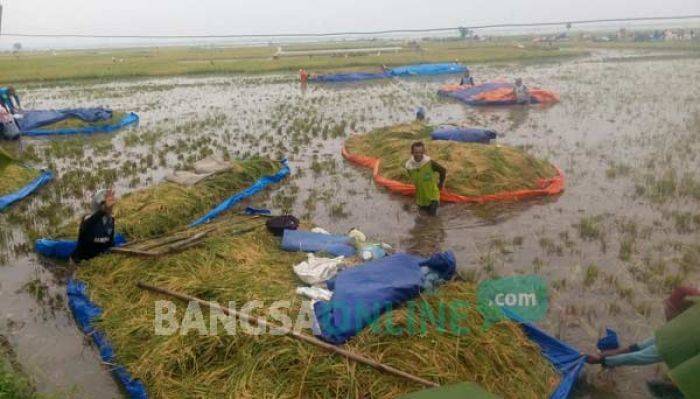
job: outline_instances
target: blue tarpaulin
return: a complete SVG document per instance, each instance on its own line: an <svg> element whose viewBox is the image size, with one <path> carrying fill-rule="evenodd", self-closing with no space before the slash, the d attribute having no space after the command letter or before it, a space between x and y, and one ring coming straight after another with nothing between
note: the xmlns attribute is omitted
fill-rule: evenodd
<svg viewBox="0 0 700 399"><path fill-rule="evenodd" d="M391 76L398 77L421 76L430 76L446 74L454 74L463 73L469 69L465 66L458 63L431 63L429 64L419 64L403 66L390 69L389 72Z"/></svg>
<svg viewBox="0 0 700 399"><path fill-rule="evenodd" d="M284 230L281 246L283 250L295 252L295 251L304 252L324 252L336 256L354 256L356 252L354 245L354 239L347 236L333 235L296 230Z"/></svg>
<svg viewBox="0 0 700 399"><path fill-rule="evenodd" d="M557 369L561 376L560 383L554 392L550 395L550 399L564 399L568 397L586 361L586 356L574 348L548 334L534 325L526 322L513 312L504 309L505 315L512 320L519 323L523 331L531 341L537 344L542 355Z"/></svg>
<svg viewBox="0 0 700 399"><path fill-rule="evenodd" d="M333 344L342 344L357 334L365 327L380 317L382 313L415 297L421 292L424 275L420 266L427 266L446 280L452 278L456 269L456 262L452 251L443 253L437 254L427 260L410 254L400 253L368 262L361 265L346 269L327 282L328 288L334 292L330 301L320 301L314 304L314 310L322 339Z"/></svg>
<svg viewBox="0 0 700 399"><path fill-rule="evenodd" d="M111 370L116 379L120 382L126 393L128 398L133 399L143 399L148 398L148 394L144 385L141 381L133 378L124 366L116 364L116 358L113 347L103 332L93 327L93 321L101 315L102 311L97 305L90 301L85 283L70 279L67 285L68 304L76 321L82 332L91 337L98 349L101 357L104 362L110 365Z"/></svg>
<svg viewBox="0 0 700 399"><path fill-rule="evenodd" d="M64 260L68 260L70 256L74 251L77 246L77 240L59 240L42 238L35 241L35 251L41 255L44 256L55 259ZM122 246L127 242L126 238L118 232L115 236L115 246Z"/></svg>
<svg viewBox="0 0 700 399"><path fill-rule="evenodd" d="M2 211L14 203L28 196L53 179L53 174L49 171L42 171L40 175L31 182L19 190L15 192L0 197L0 211Z"/></svg>
<svg viewBox="0 0 700 399"><path fill-rule="evenodd" d="M98 125L74 128L50 129L43 129L39 128L26 130L22 130L22 135L31 137L57 135L93 134L96 133L108 133L116 131L128 126L139 122L139 118L137 114L133 113L128 113L119 121L113 124L105 125Z"/></svg>
<svg viewBox="0 0 700 399"><path fill-rule="evenodd" d="M274 175L265 176L259 179L252 185L243 191L239 192L225 200L205 215L190 224L190 227L194 227L210 221L217 217L224 212L228 210L243 200L252 196L263 190L270 185L281 181L290 174L290 169L288 165L288 161L285 158L282 162L283 167Z"/></svg>
<svg viewBox="0 0 700 399"><path fill-rule="evenodd" d="M464 72L469 69L462 64L456 63L432 63L430 64L423 64L409 65L388 69L384 72L362 72L342 73L313 76L308 80L318 82L337 83L369 80L384 79L395 77L432 76L446 74L455 74Z"/></svg>
<svg viewBox="0 0 700 399"><path fill-rule="evenodd" d="M392 76L387 72L380 72L376 73L364 72L356 72L354 73L343 73L324 75L320 75L310 78L309 80L317 82L332 83L350 82L367 80L382 79L390 78Z"/></svg>
<svg viewBox="0 0 700 399"><path fill-rule="evenodd" d="M31 110L22 112L22 117L16 120L18 126L22 131L26 131L38 128L71 118L76 118L88 122L96 122L112 118L112 111L104 108L79 108L77 109L41 110Z"/></svg>
<svg viewBox="0 0 700 399"><path fill-rule="evenodd" d="M486 144L497 137L497 133L492 130L476 128L469 128L453 126L440 126L431 133L431 138L434 140L443 140L463 142L482 143Z"/></svg>

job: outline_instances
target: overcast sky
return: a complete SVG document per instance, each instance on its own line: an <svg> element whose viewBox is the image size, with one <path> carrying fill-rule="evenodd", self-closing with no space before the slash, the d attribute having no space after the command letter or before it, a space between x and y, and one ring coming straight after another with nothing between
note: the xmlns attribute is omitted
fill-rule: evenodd
<svg viewBox="0 0 700 399"><path fill-rule="evenodd" d="M0 0L5 6L2 31L6 33L141 34L232 34L310 32L330 32L334 31L440 27L506 22L531 22L622 17L667 16L671 15L700 14L700 0L430 0L252 0L248 1L226 0Z"/></svg>

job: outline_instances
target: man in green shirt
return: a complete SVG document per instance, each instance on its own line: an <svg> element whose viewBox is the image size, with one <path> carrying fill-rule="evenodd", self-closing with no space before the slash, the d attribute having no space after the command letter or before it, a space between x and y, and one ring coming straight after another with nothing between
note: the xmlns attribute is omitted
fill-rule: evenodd
<svg viewBox="0 0 700 399"><path fill-rule="evenodd" d="M414 142L411 146L411 158L406 162L405 167L409 176L416 188L416 202L420 210L432 216L436 216L440 198L440 190L443 188L446 176L446 169L425 155L425 145L421 142Z"/></svg>

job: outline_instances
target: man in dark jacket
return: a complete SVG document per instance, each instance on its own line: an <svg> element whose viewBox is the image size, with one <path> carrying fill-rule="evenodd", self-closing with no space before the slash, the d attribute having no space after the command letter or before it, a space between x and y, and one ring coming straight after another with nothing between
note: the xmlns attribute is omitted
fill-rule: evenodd
<svg viewBox="0 0 700 399"><path fill-rule="evenodd" d="M71 258L74 262L79 263L84 260L88 260L104 253L114 246L115 234L115 224L112 212L116 201L113 191L104 189L96 192L92 200L92 207L93 213L85 217L81 223L79 230L78 243L75 251L71 254Z"/></svg>

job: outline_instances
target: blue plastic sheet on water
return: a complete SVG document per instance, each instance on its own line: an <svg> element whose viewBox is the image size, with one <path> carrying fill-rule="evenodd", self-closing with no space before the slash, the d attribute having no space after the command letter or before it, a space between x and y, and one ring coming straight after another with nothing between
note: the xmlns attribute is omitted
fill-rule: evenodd
<svg viewBox="0 0 700 399"><path fill-rule="evenodd" d="M557 339L548 334L534 325L526 322L516 314L506 309L503 309L505 315L512 320L519 323L523 331L531 341L538 345L541 353L557 370L561 376L561 380L555 391L550 395L550 399L564 399L568 397L577 380L580 373L586 362L586 356L579 351L564 342Z"/></svg>
<svg viewBox="0 0 700 399"><path fill-rule="evenodd" d="M24 187L12 193L0 197L0 212L7 208L12 204L23 199L36 191L41 187L50 182L53 178L53 173L47 170L41 172L41 174Z"/></svg>
<svg viewBox="0 0 700 399"><path fill-rule="evenodd" d="M35 241L35 252L43 256L60 260L68 260L70 256L75 250L77 246L77 240L59 240L42 238ZM127 243L126 238L118 232L115 236L115 246L121 246Z"/></svg>
<svg viewBox="0 0 700 399"><path fill-rule="evenodd" d="M618 349L620 345L619 344L618 334L613 330L609 328L606 328L606 335L601 338L597 343L597 347L600 351Z"/></svg>
<svg viewBox="0 0 700 399"><path fill-rule="evenodd" d="M103 332L94 328L93 321L101 315L102 311L97 305L90 301L87 291L87 287L85 283L72 279L68 281L67 288L68 304L76 321L82 332L91 337L98 349L102 360L106 363L112 365L116 363L116 359L113 347ZM144 385L141 381L133 378L125 367L121 365L111 366L112 373L122 386L126 392L126 396L131 399L143 399L148 398L148 394Z"/></svg>
<svg viewBox="0 0 700 399"><path fill-rule="evenodd" d="M512 88L513 84L505 82L489 82L473 86L465 86L456 90L438 90L439 95L456 99L469 105L478 106L498 106L515 105L519 103L514 99L502 100L485 100L476 98L477 95L487 92L508 87L508 88ZM531 96L530 103L538 103L537 99Z"/></svg>
<svg viewBox="0 0 700 399"><path fill-rule="evenodd" d="M354 239L350 237L342 235L333 235L297 230L284 230L281 246L283 250L293 252L318 252L325 253L336 256L354 256L356 252L354 245Z"/></svg>
<svg viewBox="0 0 700 399"><path fill-rule="evenodd" d="M462 73L468 70L467 66L457 63L431 63L427 64L423 64L407 65L389 69L384 72L360 72L342 73L312 76L309 80L313 82L338 83L383 79L395 77L432 76L446 74L453 74Z"/></svg>
<svg viewBox="0 0 700 399"><path fill-rule="evenodd" d="M480 143L488 144L489 142L497 137L497 133L492 130L477 128L469 128L445 125L447 126L440 126L431 133L431 138L434 140L443 140L463 142Z"/></svg>
<svg viewBox="0 0 700 399"><path fill-rule="evenodd" d="M376 73L366 72L355 72L353 73L343 73L323 75L314 76L308 80L315 82L328 83L337 83L361 81L367 80L384 79L392 77L388 72L380 72Z"/></svg>
<svg viewBox="0 0 700 399"><path fill-rule="evenodd" d="M328 289L334 292L330 301L319 301L314 304L314 310L320 333L320 338L334 344L342 344L357 334L387 311L417 296L422 291L424 275L420 268L425 265L447 281L453 277L456 269L455 255L450 251L433 255L428 259L404 253L400 253L378 259L344 270L327 282Z"/></svg>
<svg viewBox="0 0 700 399"><path fill-rule="evenodd" d="M95 122L103 120L109 120L112 116L112 110L101 108L85 108L69 109L47 110L31 110L22 112L22 118L17 118L16 122L21 131L27 131L51 124L71 118L76 118L88 122Z"/></svg>
<svg viewBox="0 0 700 399"><path fill-rule="evenodd" d="M281 161L283 166L276 174L263 177L259 179L252 185L244 190L233 195L222 202L206 214L190 224L190 227L194 227L208 222L214 219L234 206L245 199L249 198L273 184L278 183L290 174L290 168L286 159Z"/></svg>
<svg viewBox="0 0 700 399"><path fill-rule="evenodd" d="M459 63L429 63L427 64L419 64L402 66L390 69L389 72L391 76L398 77L423 76L430 76L446 74L454 74L463 73L469 69L466 66Z"/></svg>
<svg viewBox="0 0 700 399"><path fill-rule="evenodd" d="M90 134L101 133L107 133L114 132L128 126L139 122L139 118L137 114L133 113L128 113L118 122L108 125L104 125L88 126L80 128L45 129L37 128L38 129L23 130L21 135L33 137L60 135Z"/></svg>

